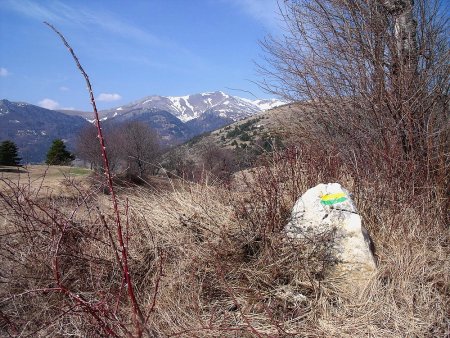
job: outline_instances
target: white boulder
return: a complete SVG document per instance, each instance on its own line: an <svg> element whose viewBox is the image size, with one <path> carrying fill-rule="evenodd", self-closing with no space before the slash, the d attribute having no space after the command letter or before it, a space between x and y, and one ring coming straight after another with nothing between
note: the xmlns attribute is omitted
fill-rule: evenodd
<svg viewBox="0 0 450 338"><path fill-rule="evenodd" d="M327 232L333 233L333 242L330 248L337 262L333 271L333 275L358 282L364 282L371 278L376 269L376 265L373 253L373 243L365 228L361 225L361 218L348 192L337 183L328 184L320 184L304 193L296 202L293 209L290 222L286 225L285 230L288 237L295 239L307 239L313 242L320 239Z"/></svg>

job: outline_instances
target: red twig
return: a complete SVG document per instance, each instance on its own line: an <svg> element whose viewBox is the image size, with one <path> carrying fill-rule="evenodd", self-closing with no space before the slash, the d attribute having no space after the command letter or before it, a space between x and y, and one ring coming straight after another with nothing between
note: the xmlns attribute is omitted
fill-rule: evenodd
<svg viewBox="0 0 450 338"><path fill-rule="evenodd" d="M119 337L100 317L97 313L99 311L94 309L91 305L80 296L73 293L65 287L62 284L60 287L62 292L72 299L77 303L87 312L93 317L94 317L101 326L103 330L107 333L108 336Z"/></svg>
<svg viewBox="0 0 450 338"><path fill-rule="evenodd" d="M89 78L86 72L85 72L73 50L65 38L54 26L47 22L43 22L49 27L60 37L66 47L67 47L75 62L77 67L80 71L85 79L89 93L91 105L92 105L95 118L99 141L100 143L105 172L104 172L111 195L115 215L115 219L117 227L117 235L122 255L122 264L128 291L128 295L133 309L133 313L138 336L142 336L142 323L145 321L136 299L128 265L128 257L127 248L124 242L123 233L118 203L113 184L112 177L104 139L100 121L92 88Z"/></svg>

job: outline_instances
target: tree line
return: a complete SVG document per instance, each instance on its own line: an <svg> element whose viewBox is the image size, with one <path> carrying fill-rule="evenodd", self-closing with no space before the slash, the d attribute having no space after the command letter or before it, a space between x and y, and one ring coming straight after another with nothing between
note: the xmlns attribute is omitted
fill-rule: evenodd
<svg viewBox="0 0 450 338"><path fill-rule="evenodd" d="M126 123L109 126L105 129L105 137L108 150L110 163L113 170L120 170L131 176L137 176L142 177L153 172L155 165L155 160L161 152L161 148L156 131L146 124L142 122L128 122ZM49 165L69 165L77 158L86 162L93 169L97 171L101 171L103 167L101 153L97 137L97 129L93 126L89 126L80 132L76 141L73 153L67 150L66 145L63 140L57 139L53 141L46 155L45 163ZM11 166L19 166L21 163L21 159L18 154L18 147L13 141L5 140L0 145L0 165Z"/></svg>
<svg viewBox="0 0 450 338"><path fill-rule="evenodd" d="M168 175L194 181L202 180L207 173L222 181L228 180L232 174L243 167L247 167L253 157L248 150L238 149L224 149L215 144L202 142L197 148L197 152L193 155L185 149L168 148L164 149L161 144L157 132L144 122L135 121L116 124L110 124L103 127L105 142L108 153L109 164L112 171L125 178L138 181L150 175L156 174L162 169ZM57 139L53 141L46 155L45 163L49 165L71 165L75 159L82 161L93 170L99 173L103 172L103 161L98 140L97 127L90 125L81 130L75 142L73 152L68 150L63 140ZM7 140L0 144L0 165L17 166L21 165L21 159L18 154L18 147L11 141Z"/></svg>
<svg viewBox="0 0 450 338"><path fill-rule="evenodd" d="M67 150L64 141L60 139L55 139L52 144L47 153L45 163L49 165L69 165L75 158L74 154L73 154ZM21 166L21 159L18 154L18 147L13 141L9 140L4 140L0 145L0 165L9 166Z"/></svg>
<svg viewBox="0 0 450 338"><path fill-rule="evenodd" d="M285 146L278 139L270 140L263 138L250 145L233 143L231 147L224 147L201 137L195 138L187 142L186 146L176 147L163 147L157 132L144 122L136 121L112 124L105 124L102 128L108 153L109 164L112 171L123 178L131 179L141 183L143 178L163 172L172 177L177 177L192 181L200 181L207 177L213 177L220 182L229 181L235 172L251 167L262 154L272 152L275 148L279 150ZM84 165L99 173L104 171L104 166L98 139L97 127L90 125L80 131L74 143L72 151L67 150L66 145L62 139L54 140L47 153L45 163L49 165L72 165L73 160L82 161L75 165ZM0 164L14 166L21 165L17 147L12 141L4 141L5 145L0 148Z"/></svg>

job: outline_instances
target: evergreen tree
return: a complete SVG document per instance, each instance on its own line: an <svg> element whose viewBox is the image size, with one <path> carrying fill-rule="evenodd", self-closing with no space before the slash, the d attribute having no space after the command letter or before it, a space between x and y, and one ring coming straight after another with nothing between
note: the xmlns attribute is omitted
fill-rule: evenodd
<svg viewBox="0 0 450 338"><path fill-rule="evenodd" d="M19 157L18 156L18 151L17 147L14 142L8 140L4 141L0 144L0 165L14 166L18 166L20 162L21 158Z"/></svg>
<svg viewBox="0 0 450 338"><path fill-rule="evenodd" d="M58 139L54 140L47 154L46 164L51 165L67 165L75 159L75 156L68 151L67 151L64 143L61 139Z"/></svg>

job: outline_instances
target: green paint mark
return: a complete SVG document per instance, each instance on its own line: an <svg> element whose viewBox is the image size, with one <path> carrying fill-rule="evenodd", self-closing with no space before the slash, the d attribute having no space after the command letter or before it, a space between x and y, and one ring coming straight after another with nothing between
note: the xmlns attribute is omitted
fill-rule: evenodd
<svg viewBox="0 0 450 338"><path fill-rule="evenodd" d="M343 193L335 193L333 194L328 194L321 197L321 203L324 205L331 205L343 202L347 200L347 198L345 194Z"/></svg>

